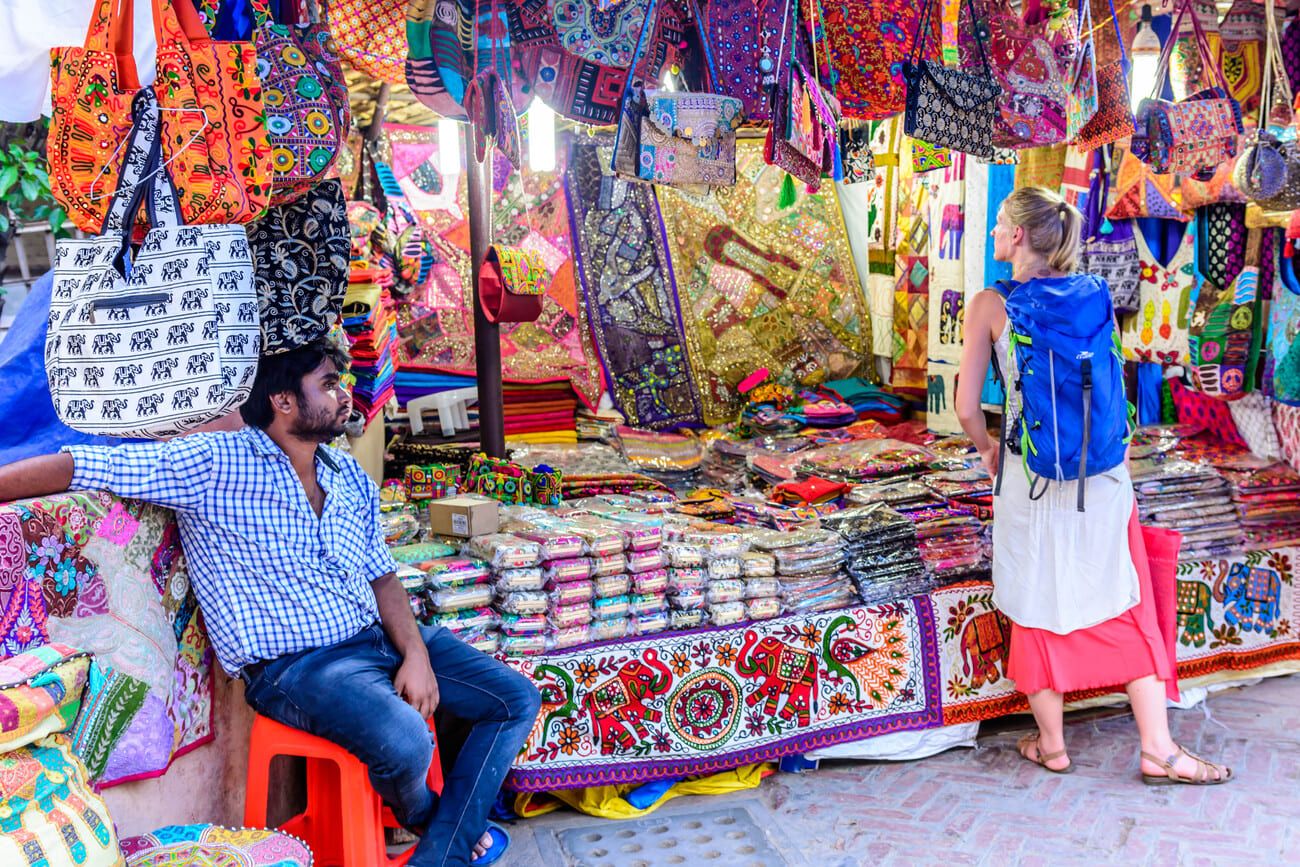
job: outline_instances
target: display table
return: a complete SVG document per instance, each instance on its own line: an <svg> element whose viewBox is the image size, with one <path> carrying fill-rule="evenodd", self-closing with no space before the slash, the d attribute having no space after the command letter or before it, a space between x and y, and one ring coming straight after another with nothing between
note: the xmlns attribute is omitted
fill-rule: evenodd
<svg viewBox="0 0 1300 867"><path fill-rule="evenodd" d="M884 734L977 721L1028 709L1027 702L1005 675L1009 628L1005 617L993 607L990 583L964 583L884 606L860 606L808 616L789 616L761 623L644 637L509 662L536 682L544 695L542 713L508 780L509 788L532 791L634 782L713 772ZM1180 565L1178 579L1178 658L1181 683L1286 672L1275 663L1300 659L1300 603L1292 583L1298 547ZM1087 700L1115 692L1105 688L1067 695L1069 701Z"/></svg>

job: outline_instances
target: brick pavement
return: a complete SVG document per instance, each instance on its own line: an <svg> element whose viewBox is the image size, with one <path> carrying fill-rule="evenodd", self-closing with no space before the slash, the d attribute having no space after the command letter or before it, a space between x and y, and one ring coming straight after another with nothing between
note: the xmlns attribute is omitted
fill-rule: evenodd
<svg viewBox="0 0 1300 867"><path fill-rule="evenodd" d="M682 798L669 802L656 815L684 816L704 810L739 806L748 811L789 864L840 867L863 864L910 865L918 863L1056 865L1112 863L1197 867L1235 863L1300 863L1300 676L1287 676L1212 695L1203 707L1170 711L1175 738L1195 752L1231 764L1238 778L1224 786L1150 788L1139 782L1136 730L1128 709L1105 709L1067 714L1067 742L1078 771L1070 776L1050 775L1019 758L1015 740L1033 726L1027 715L984 723L976 749L953 750L927 759L907 762L826 762L812 774L771 776L756 790L706 798ZM565 811L512 825L514 846L503 867L578 862L556 857L555 831L603 821ZM688 864L711 863L701 853L682 850Z"/></svg>

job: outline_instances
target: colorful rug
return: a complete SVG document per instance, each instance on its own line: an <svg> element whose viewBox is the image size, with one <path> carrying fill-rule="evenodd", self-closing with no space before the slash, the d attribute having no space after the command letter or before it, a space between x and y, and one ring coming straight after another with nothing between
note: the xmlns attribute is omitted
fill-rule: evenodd
<svg viewBox="0 0 1300 867"><path fill-rule="evenodd" d="M705 423L720 424L734 420L741 406L734 386L760 366L790 382L810 382L873 375L870 362L871 328L865 292L856 272L834 187L826 184L818 194L800 194L790 209L777 206L785 172L766 164L760 142L746 140L737 143L737 185L699 196L666 186L657 189L679 287L691 361L700 387Z"/></svg>
<svg viewBox="0 0 1300 867"><path fill-rule="evenodd" d="M536 250L553 276L539 321L501 325L502 376L512 382L571 381L584 402L594 407L602 392L601 373L575 280L571 241L561 173L524 173L522 180L498 154L494 174L494 242ZM469 292L471 263L464 179L455 187L443 187L436 169L438 129L386 125L393 156L393 169L439 253L425 297L414 299L399 310L399 366L402 370L475 374L472 297Z"/></svg>
<svg viewBox="0 0 1300 867"><path fill-rule="evenodd" d="M654 192L649 185L627 183L605 173L610 159L609 141L573 139L565 181L580 282L592 331L614 403L633 427L663 429L700 423L702 412L686 344L675 277Z"/></svg>
<svg viewBox="0 0 1300 867"><path fill-rule="evenodd" d="M891 732L935 726L941 722L937 649L927 597L887 605L854 608L733 627L651 636L593 648L508 661L535 681L543 693L542 713L506 783L513 789L534 791L705 774Z"/></svg>
<svg viewBox="0 0 1300 867"><path fill-rule="evenodd" d="M191 593L176 526L167 511L109 497L77 493L21 502L0 509L0 653L8 655L56 640L96 654L81 712L73 736L75 748L100 787L161 774L174 757L211 739L212 655Z"/></svg>

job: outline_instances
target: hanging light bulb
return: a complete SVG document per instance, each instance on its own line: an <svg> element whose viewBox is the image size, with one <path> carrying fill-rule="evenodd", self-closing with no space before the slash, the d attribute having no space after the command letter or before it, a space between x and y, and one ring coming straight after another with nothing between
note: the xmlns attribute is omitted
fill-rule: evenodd
<svg viewBox="0 0 1300 867"><path fill-rule="evenodd" d="M540 99L534 99L526 115L529 166L533 171L542 172L554 171L556 167L555 112Z"/></svg>
<svg viewBox="0 0 1300 867"><path fill-rule="evenodd" d="M440 118L438 122L439 169L444 178L451 178L459 175L462 169L461 158L460 128L461 124L454 120L447 118Z"/></svg>
<svg viewBox="0 0 1300 867"><path fill-rule="evenodd" d="M1156 76L1162 47L1158 36L1152 27L1152 10L1150 4L1142 6L1141 17L1130 51L1130 57L1132 65L1132 78L1130 86L1131 108L1135 113L1141 100L1150 96L1157 86Z"/></svg>

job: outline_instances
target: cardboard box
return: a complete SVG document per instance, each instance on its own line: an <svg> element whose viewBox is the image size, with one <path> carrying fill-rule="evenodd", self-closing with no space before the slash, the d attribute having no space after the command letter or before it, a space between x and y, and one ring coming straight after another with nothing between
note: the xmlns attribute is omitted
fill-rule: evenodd
<svg viewBox="0 0 1300 867"><path fill-rule="evenodd" d="M431 501L429 511L432 533L440 535L450 535L466 538L498 532L500 505L497 501L477 496L458 496L446 499Z"/></svg>

